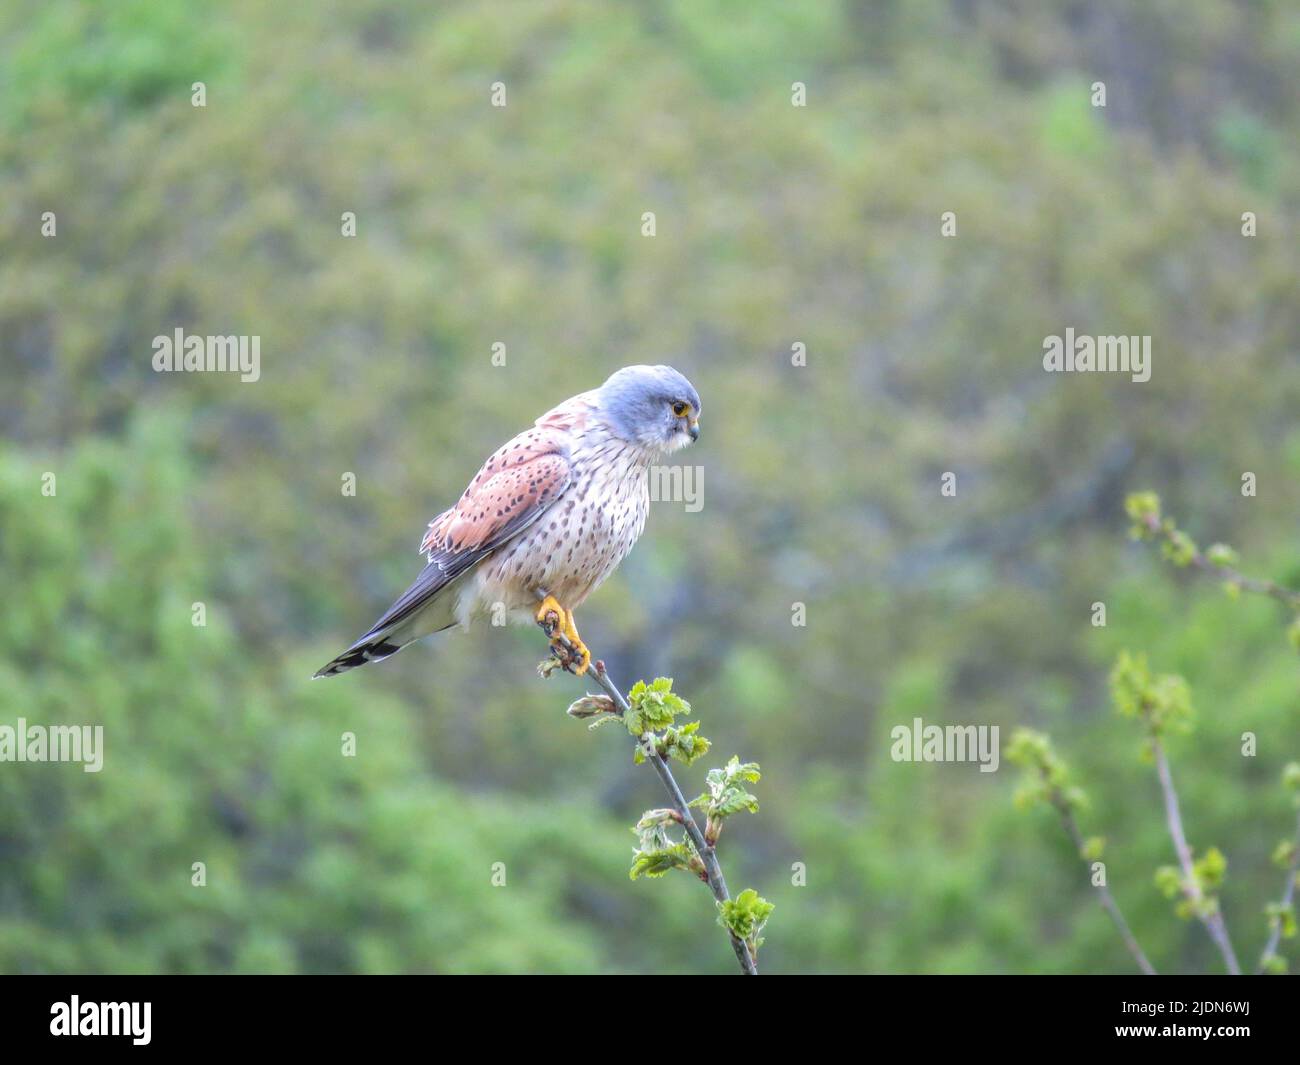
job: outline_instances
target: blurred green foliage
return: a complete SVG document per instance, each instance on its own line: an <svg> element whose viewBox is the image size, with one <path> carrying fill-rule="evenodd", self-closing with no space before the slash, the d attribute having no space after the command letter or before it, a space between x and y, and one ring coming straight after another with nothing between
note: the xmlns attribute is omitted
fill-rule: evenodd
<svg viewBox="0 0 1300 1065"><path fill-rule="evenodd" d="M688 877L629 884L626 827L659 793L609 728L576 742L562 708L581 691L570 677L535 678L541 637L527 630L455 633L334 681L306 680L406 586L424 523L457 495L485 455L547 407L631 362L672 362L703 396L704 509L656 504L642 545L583 611L583 636L619 681L671 673L721 745L764 764L762 814L729 824L725 867L733 884L758 883L781 912L764 971L1128 971L1131 965L1051 815L1017 815L1010 773L889 760L889 730L902 720L1023 726L1050 733L1090 792L1089 825L1104 826L1110 886L1161 971L1211 969L1214 951L1199 928L1172 921L1151 872L1172 857L1150 771L1106 703L1108 665L1126 649L1186 678L1197 698L1198 729L1167 739L1191 836L1222 842L1233 873L1221 904L1243 957L1254 955L1279 883L1270 855L1294 816L1275 781L1297 750L1296 658L1278 634L1279 604L1227 597L1125 539L1124 492L1154 486L1199 542L1232 542L1262 575L1300 586L1294 487L1300 474L1297 205L1300 182L1300 12L1290 3L929 0L918 3L546 3L19 3L0 9L0 420L1 720L104 723L105 770L0 764L0 971L729 971L734 961ZM1152 381L1041 372L1041 338L1063 330L1154 336ZM151 338L175 330L261 335L262 380L151 372ZM1105 111L1086 103L1094 80L1107 82ZM958 237L939 237L941 212L957 213ZM358 236L340 237L342 212L357 212ZM1240 758L1242 732L1258 735L1258 756ZM192 82L207 83L207 108L190 106ZM58 237L40 236L43 211L57 213ZM792 82L808 85L808 107L791 107ZM1241 237L1242 212L1258 215L1258 237ZM509 106L488 106L499 79Z"/></svg>

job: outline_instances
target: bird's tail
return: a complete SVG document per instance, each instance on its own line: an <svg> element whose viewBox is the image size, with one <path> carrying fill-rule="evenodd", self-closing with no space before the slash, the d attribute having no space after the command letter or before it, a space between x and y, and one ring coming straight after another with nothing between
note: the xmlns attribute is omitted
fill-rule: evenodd
<svg viewBox="0 0 1300 1065"><path fill-rule="evenodd" d="M313 679L333 676L372 662L382 661L400 650L412 640L401 640L393 633L378 636L369 635L358 641L314 674Z"/></svg>
<svg viewBox="0 0 1300 1065"><path fill-rule="evenodd" d="M407 591L392 605L370 630L345 651L315 673L314 678L333 676L363 665L388 658L412 642L456 624L456 581L447 579L439 564L430 563Z"/></svg>

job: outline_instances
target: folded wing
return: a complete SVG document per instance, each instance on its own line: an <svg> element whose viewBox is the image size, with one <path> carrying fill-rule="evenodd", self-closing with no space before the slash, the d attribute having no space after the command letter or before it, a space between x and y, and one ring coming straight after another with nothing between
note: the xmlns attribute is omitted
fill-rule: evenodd
<svg viewBox="0 0 1300 1065"><path fill-rule="evenodd" d="M551 428L533 427L508 442L488 459L455 506L434 518L420 545L428 563L417 579L374 625L367 637L396 626L422 609L431 598L480 560L507 543L533 524L568 489L572 474L565 435Z"/></svg>

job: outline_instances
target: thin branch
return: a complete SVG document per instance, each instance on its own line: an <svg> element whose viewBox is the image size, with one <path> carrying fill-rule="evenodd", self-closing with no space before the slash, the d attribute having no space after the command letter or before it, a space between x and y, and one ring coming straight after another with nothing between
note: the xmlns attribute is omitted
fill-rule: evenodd
<svg viewBox="0 0 1300 1065"><path fill-rule="evenodd" d="M1300 592L1293 591L1271 580L1248 577L1231 566L1215 564L1198 548L1194 548L1187 557L1190 565L1223 581L1241 590L1270 597L1282 603L1294 611L1300 611ZM1143 525L1156 537L1176 547L1181 546L1174 536L1174 530L1167 528L1157 515L1147 513L1141 520Z"/></svg>
<svg viewBox="0 0 1300 1065"><path fill-rule="evenodd" d="M1213 561L1170 521L1162 520L1156 500L1154 509L1136 518L1153 539L1161 540L1174 556L1202 572L1218 578L1232 588L1266 596L1281 603L1293 612L1300 613L1300 593L1271 580L1249 577L1231 566ZM1180 814L1167 759L1158 737L1152 736L1170 831L1184 875L1184 891L1195 908L1202 898L1192 867L1191 852L1183 833ZM1239 974L1240 969L1221 913L1217 910L1201 918L1224 957L1230 973ZM1300 819L1299 817L1282 902L1284 908L1291 906L1295 891L1297 870L1300 865ZM1278 917L1261 956L1257 973L1263 973L1269 960L1274 956L1282 931L1282 918Z"/></svg>
<svg viewBox="0 0 1300 1065"><path fill-rule="evenodd" d="M703 864L705 872L704 878L717 902L726 902L731 898L714 846L708 844L666 760L658 752L654 745L644 734L638 741L645 757L662 781L669 795L674 812ZM594 659L589 673L614 702L620 717L630 710L630 705L621 691L609 677L603 662ZM728 930L729 937L742 971L746 975L758 975L756 964L747 944ZM558 639L566 651L571 651L571 645L562 635ZM565 669L569 670L569 663L557 655Z"/></svg>
<svg viewBox="0 0 1300 1065"><path fill-rule="evenodd" d="M1296 830L1291 850L1291 856L1286 875L1285 887L1281 900L1281 907L1284 911L1292 906L1296 887L1296 875L1300 865L1300 815L1298 815ZM1266 970L1269 961L1275 954L1282 934L1283 918L1279 915L1275 922L1260 959L1256 974L1263 974Z"/></svg>
<svg viewBox="0 0 1300 1065"><path fill-rule="evenodd" d="M1144 974L1149 975L1159 974L1147 957L1133 934L1116 901L1106 885L1097 885L1101 903L1117 929L1126 947ZM1086 844L1069 804L1059 789L1053 789L1050 798L1052 806L1056 809L1077 853L1083 858ZM1085 865L1088 858L1084 857Z"/></svg>
<svg viewBox="0 0 1300 1065"><path fill-rule="evenodd" d="M1168 761L1159 738L1153 735L1151 739L1159 779L1163 793L1167 823L1183 875L1183 890L1223 957L1230 975L1241 975L1241 970L1223 918L1217 907L1209 914L1202 912L1204 897L1194 870L1191 850L1184 833L1177 795L1173 783Z"/></svg>
<svg viewBox="0 0 1300 1065"><path fill-rule="evenodd" d="M1149 960L1136 940L1117 903L1106 885L1098 885L1100 901L1116 927L1125 945L1145 975L1158 975L1157 971ZM1085 842L1072 813L1068 806L1058 804L1057 809L1078 853L1082 854L1085 846Z"/></svg>
<svg viewBox="0 0 1300 1065"><path fill-rule="evenodd" d="M714 846L707 843L690 808L665 759L658 753L653 744L642 739L642 748L648 761L660 778L669 794L672 805L695 850L703 861L708 885L715 899L720 903L729 900L730 896ZM619 708L620 717L631 708L619 688L610 679L602 661L596 661L593 670L598 683ZM746 975L757 975L758 970L747 944L729 932L729 937L741 968Z"/></svg>

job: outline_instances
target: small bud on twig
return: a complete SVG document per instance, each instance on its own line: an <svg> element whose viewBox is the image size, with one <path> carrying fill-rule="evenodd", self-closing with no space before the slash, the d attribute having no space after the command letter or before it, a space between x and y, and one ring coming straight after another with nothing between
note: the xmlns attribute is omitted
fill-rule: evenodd
<svg viewBox="0 0 1300 1065"><path fill-rule="evenodd" d="M613 701L609 696L589 693L570 704L566 711L568 715L578 719L586 719L603 713L615 714L617 710Z"/></svg>

